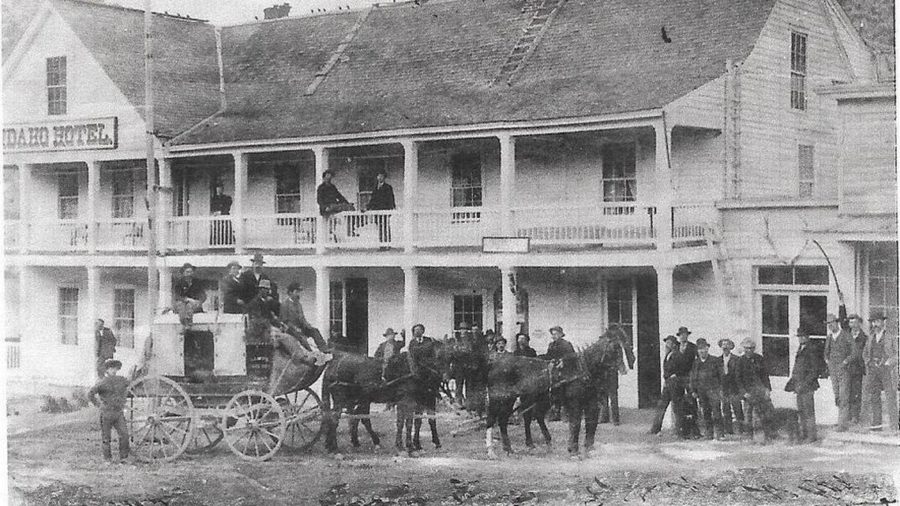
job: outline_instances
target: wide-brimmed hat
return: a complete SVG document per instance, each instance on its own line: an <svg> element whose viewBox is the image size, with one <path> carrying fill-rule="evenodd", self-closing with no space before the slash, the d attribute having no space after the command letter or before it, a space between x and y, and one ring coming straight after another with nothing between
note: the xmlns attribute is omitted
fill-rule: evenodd
<svg viewBox="0 0 900 506"><path fill-rule="evenodd" d="M261 279L258 284L257 288L264 288L271 289L271 281L267 279Z"/></svg>
<svg viewBox="0 0 900 506"><path fill-rule="evenodd" d="M122 362L118 360L114 359L108 359L104 361L103 365L105 369L114 368L121 369L122 365Z"/></svg>
<svg viewBox="0 0 900 506"><path fill-rule="evenodd" d="M834 314L832 313L828 313L826 317L825 323L830 323L839 321L838 317Z"/></svg>
<svg viewBox="0 0 900 506"><path fill-rule="evenodd" d="M731 339L725 338L721 339L717 342L719 348L725 348L726 344L730 345L731 349L735 348L735 344Z"/></svg>
<svg viewBox="0 0 900 506"><path fill-rule="evenodd" d="M868 319L869 321L878 320L886 320L887 318L883 311L879 310L876 310L871 312L869 317Z"/></svg>
<svg viewBox="0 0 900 506"><path fill-rule="evenodd" d="M673 335L667 335L663 340L663 342L670 341L671 341L676 344L677 344L677 337Z"/></svg>
<svg viewBox="0 0 900 506"><path fill-rule="evenodd" d="M711 346L710 345L707 340L703 338L700 338L696 340L695 344L697 348L708 348Z"/></svg>
<svg viewBox="0 0 900 506"><path fill-rule="evenodd" d="M187 269L189 268L192 269L197 269L191 263L187 262L183 264L183 265L181 268L181 272L183 272Z"/></svg>
<svg viewBox="0 0 900 506"><path fill-rule="evenodd" d="M250 259L251 263L256 263L265 264L265 262L262 254L261 253L257 253Z"/></svg>
<svg viewBox="0 0 900 506"><path fill-rule="evenodd" d="M393 328L388 327L383 334L383 336L396 335L396 333Z"/></svg>
<svg viewBox="0 0 900 506"><path fill-rule="evenodd" d="M549 329L549 331L551 334L555 331L559 332L561 336L562 337L566 336L561 326L554 326Z"/></svg>
<svg viewBox="0 0 900 506"><path fill-rule="evenodd" d="M680 326L676 334L677 335L685 334L690 335L692 332L688 330L688 328L684 326Z"/></svg>
<svg viewBox="0 0 900 506"><path fill-rule="evenodd" d="M743 347L756 347L756 342L750 338L745 338L741 343Z"/></svg>
<svg viewBox="0 0 900 506"><path fill-rule="evenodd" d="M241 268L241 264L237 261L232 261L227 264L227 268L229 268L229 269L234 266Z"/></svg>

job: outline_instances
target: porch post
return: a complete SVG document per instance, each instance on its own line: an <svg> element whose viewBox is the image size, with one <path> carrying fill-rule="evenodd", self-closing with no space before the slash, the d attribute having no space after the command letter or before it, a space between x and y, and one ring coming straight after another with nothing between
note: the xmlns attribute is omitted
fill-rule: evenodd
<svg viewBox="0 0 900 506"><path fill-rule="evenodd" d="M235 237L235 252L239 254L245 253L245 246L244 205L246 198L246 194L248 175L248 164L249 156L245 153L237 151L232 153L234 161L235 194L233 204L232 220Z"/></svg>
<svg viewBox="0 0 900 506"><path fill-rule="evenodd" d="M515 267L509 266L500 266L501 278L501 295L502 317L502 336L507 342L507 349L510 351L515 351L517 347L515 340L515 327L517 316L517 299L515 281L516 271Z"/></svg>
<svg viewBox="0 0 900 506"><path fill-rule="evenodd" d="M404 140L402 143L404 151L404 177L403 230L404 248L405 252L410 253L415 252L414 223L414 205L417 188L418 176L418 143L410 140Z"/></svg>
<svg viewBox="0 0 900 506"><path fill-rule="evenodd" d="M165 253L167 250L169 227L169 220L172 214L173 191L172 184L172 159L157 159L159 170L159 182L160 190L158 194L157 219L156 221L157 231L157 248L160 253Z"/></svg>
<svg viewBox="0 0 900 506"><path fill-rule="evenodd" d="M88 209L87 210L88 232L88 252L92 254L96 253L98 241L99 225L98 221L99 217L99 201L98 197L100 186L100 178L101 162L94 160L88 160L86 163L88 169L87 196Z"/></svg>
<svg viewBox="0 0 900 506"><path fill-rule="evenodd" d="M19 246L19 251L22 255L28 253L29 247L29 231L31 224L31 215L30 211L32 178L32 164L21 164L19 167L19 201L20 211Z"/></svg>
<svg viewBox="0 0 900 506"><path fill-rule="evenodd" d="M329 267L321 266L314 267L316 278L316 325L327 341L331 335L330 322L330 296L331 272Z"/></svg>
<svg viewBox="0 0 900 506"><path fill-rule="evenodd" d="M329 168L328 151L324 146L315 146L313 149L315 160L315 185L317 190L323 181L322 174ZM316 254L323 254L325 251L325 247L327 240L327 232L328 228L327 219L319 213L318 205L315 206L317 215L316 224L316 238L315 250Z"/></svg>
<svg viewBox="0 0 900 506"><path fill-rule="evenodd" d="M657 275L658 312L659 318L659 333L662 338L674 332L677 327L676 316L674 310L673 279L674 267L670 265L662 264L655 267ZM664 346L660 346L660 363L662 367L664 361L666 352Z"/></svg>
<svg viewBox="0 0 900 506"><path fill-rule="evenodd" d="M32 343L36 340L32 337L30 322L33 317L33 307L25 303L34 293L31 280L32 274L31 269L27 266L23 264L19 266L18 307L18 325L20 341L20 353L25 356L27 361L30 350L27 343Z"/></svg>
<svg viewBox="0 0 900 506"><path fill-rule="evenodd" d="M515 140L510 134L500 134L498 138L500 146L500 184L501 190L500 197L501 227L502 235L507 236L513 236L513 227L511 206L515 183Z"/></svg>
<svg viewBox="0 0 900 506"><path fill-rule="evenodd" d="M658 251L667 251L672 249L672 205L674 190L672 183L671 164L669 153L670 136L663 121L660 120L654 124L655 133L656 191L656 200L657 213L654 222L656 237L656 247Z"/></svg>
<svg viewBox="0 0 900 506"><path fill-rule="evenodd" d="M90 330L85 334L88 338L87 348L91 350L90 373L92 377L96 375L96 359L98 355L97 343L94 334L94 323L97 318L101 318L99 308L98 292L99 288L99 268L95 266L87 266L87 297L86 304L89 316L87 326ZM112 324L111 318L108 317L103 320L108 325Z"/></svg>
<svg viewBox="0 0 900 506"><path fill-rule="evenodd" d="M172 306L172 268L167 266L159 267L159 278L158 309L171 308ZM149 298L153 294L148 294Z"/></svg>
<svg viewBox="0 0 900 506"><path fill-rule="evenodd" d="M420 322L416 321L417 315L417 306L419 295L419 290L418 269L414 266L403 266L404 282L403 328L408 330L410 337L412 330L412 326Z"/></svg>

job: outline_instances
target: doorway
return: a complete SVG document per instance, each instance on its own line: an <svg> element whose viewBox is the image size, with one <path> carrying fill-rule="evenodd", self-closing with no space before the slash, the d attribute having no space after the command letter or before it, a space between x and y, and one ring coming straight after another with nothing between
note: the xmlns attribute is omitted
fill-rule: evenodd
<svg viewBox="0 0 900 506"><path fill-rule="evenodd" d="M635 279L637 302L637 330L638 408L652 408L659 399L661 386L660 341L657 290L657 281L655 277L649 276L640 276Z"/></svg>
<svg viewBox="0 0 900 506"><path fill-rule="evenodd" d="M365 355L368 351L368 283L366 278L347 278L344 282L345 298L346 302L345 307L346 336L350 345L355 352Z"/></svg>

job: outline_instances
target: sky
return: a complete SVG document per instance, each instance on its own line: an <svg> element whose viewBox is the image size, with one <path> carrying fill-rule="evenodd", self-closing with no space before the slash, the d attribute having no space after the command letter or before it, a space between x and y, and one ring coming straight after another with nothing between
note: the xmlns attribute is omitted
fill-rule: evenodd
<svg viewBox="0 0 900 506"><path fill-rule="evenodd" d="M152 0L152 11L175 13L208 20L213 24L222 25L254 21L254 16L263 19L263 9L277 4L290 3L292 7L290 15L295 16L305 14L310 14L311 9L337 10L338 6L356 8L372 4L378 0ZM111 0L107 2L139 9L144 9L145 0ZM379 0L386 3L392 0Z"/></svg>

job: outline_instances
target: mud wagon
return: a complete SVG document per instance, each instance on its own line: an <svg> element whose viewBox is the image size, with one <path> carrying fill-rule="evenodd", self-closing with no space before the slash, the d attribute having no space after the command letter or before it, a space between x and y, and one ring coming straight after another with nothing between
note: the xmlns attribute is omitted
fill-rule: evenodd
<svg viewBox="0 0 900 506"><path fill-rule="evenodd" d="M189 330L184 330L175 314L157 316L144 353L144 363L129 386L126 410L134 454L144 461L172 461L184 453L208 451L223 440L233 452L244 459L259 461L270 459L283 446L295 449L309 449L322 434L323 406L321 399L310 387L322 374L324 367L302 357L305 350L292 338L253 342L248 336L245 315L214 313L197 313Z"/></svg>

